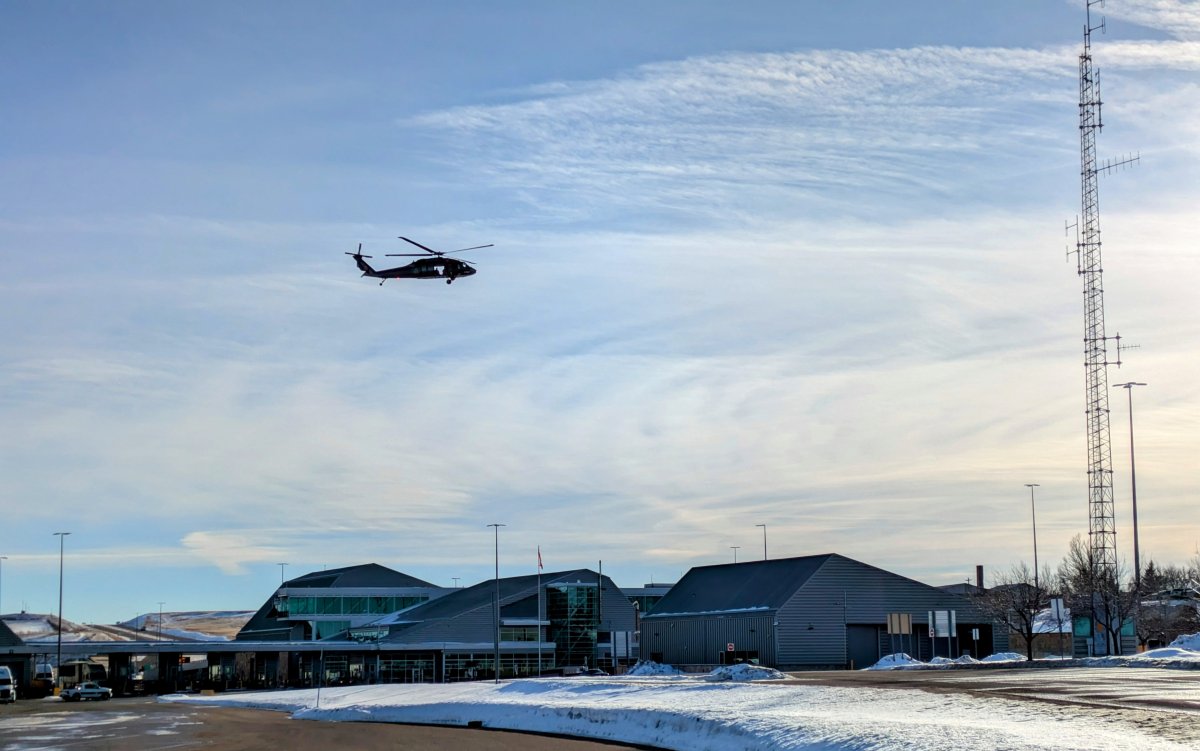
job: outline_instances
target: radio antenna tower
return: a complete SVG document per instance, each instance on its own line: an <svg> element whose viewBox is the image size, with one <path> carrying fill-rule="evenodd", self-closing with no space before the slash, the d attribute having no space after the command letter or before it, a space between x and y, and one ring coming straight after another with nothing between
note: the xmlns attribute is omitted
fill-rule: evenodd
<svg viewBox="0 0 1200 751"><path fill-rule="evenodd" d="M1098 72L1092 66L1091 33L1105 28L1103 18L1098 26L1092 26L1090 7L1103 4L1103 0L1087 0L1087 22L1084 29L1083 49L1079 57L1079 128L1081 143L1081 177L1082 215L1076 226L1076 257L1078 274L1083 278L1084 336L1089 502L1089 542L1094 618L1103 624L1105 653L1120 654L1121 613L1118 604L1119 589L1113 487L1107 372L1107 341L1115 339L1117 359L1112 364L1120 365L1120 335L1106 337L1099 218L1098 175L1137 162L1138 156L1098 164L1095 139L1103 126Z"/></svg>

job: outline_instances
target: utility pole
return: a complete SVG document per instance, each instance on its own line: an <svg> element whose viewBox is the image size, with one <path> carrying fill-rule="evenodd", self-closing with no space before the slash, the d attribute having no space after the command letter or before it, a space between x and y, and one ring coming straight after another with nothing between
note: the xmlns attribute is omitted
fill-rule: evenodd
<svg viewBox="0 0 1200 751"><path fill-rule="evenodd" d="M733 563L737 564L737 551L742 546L730 546L730 549L733 550Z"/></svg>
<svg viewBox="0 0 1200 751"><path fill-rule="evenodd" d="M1132 391L1134 387L1148 385L1144 383L1130 381L1122 384L1116 384L1113 388L1125 388L1128 394L1130 442L1131 483L1133 532L1135 577L1135 592L1140 604L1141 590L1141 573L1138 528L1138 522L1135 463L1132 400ZM1135 612L1140 608L1135 605Z"/></svg>
<svg viewBox="0 0 1200 751"><path fill-rule="evenodd" d="M500 590L498 570L498 529L507 525L500 523L494 523L486 526L494 528L495 546L495 589L493 601L494 627L494 682L498 684L500 673L500 650L499 646L500 622Z"/></svg>
<svg viewBox="0 0 1200 751"><path fill-rule="evenodd" d="M61 656L62 634L62 613L63 591L63 574L64 544L65 536L70 535L72 532L54 532L54 536L60 536L59 604L57 626L57 644L56 669L60 671L60 675L56 681L56 690L61 690Z"/></svg>
<svg viewBox="0 0 1200 751"><path fill-rule="evenodd" d="M1036 483L1027 483L1024 485L1030 489L1031 499L1032 526L1033 534L1033 554L1035 583L1035 587L1040 593L1037 545L1036 522L1036 512L1034 496L1034 488L1041 486Z"/></svg>
<svg viewBox="0 0 1200 751"><path fill-rule="evenodd" d="M763 528L763 559L764 561L768 559L767 550L767 524L757 524L754 526Z"/></svg>

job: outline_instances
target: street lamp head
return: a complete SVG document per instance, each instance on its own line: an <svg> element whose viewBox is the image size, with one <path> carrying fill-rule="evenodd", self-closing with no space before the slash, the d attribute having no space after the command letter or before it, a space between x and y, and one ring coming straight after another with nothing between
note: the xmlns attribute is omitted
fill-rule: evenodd
<svg viewBox="0 0 1200 751"><path fill-rule="evenodd" d="M1130 381L1130 382L1119 384L1115 384L1112 388L1124 388L1128 390L1135 386L1144 386L1148 385L1147 383L1137 382Z"/></svg>
<svg viewBox="0 0 1200 751"><path fill-rule="evenodd" d="M1026 483L1025 486L1030 488L1039 487L1040 487L1040 484L1034 483Z"/></svg>

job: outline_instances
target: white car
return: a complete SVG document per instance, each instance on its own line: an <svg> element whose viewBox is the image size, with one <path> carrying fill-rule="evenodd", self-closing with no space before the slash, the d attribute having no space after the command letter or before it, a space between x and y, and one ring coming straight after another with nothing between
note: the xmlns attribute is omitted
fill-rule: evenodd
<svg viewBox="0 0 1200 751"><path fill-rule="evenodd" d="M4 666L0 666L0 704L16 702L17 697L17 689L10 668Z"/></svg>
<svg viewBox="0 0 1200 751"><path fill-rule="evenodd" d="M112 689L100 686L97 682L89 681L62 690L60 696L63 701L79 701L85 699L109 700L112 695Z"/></svg>

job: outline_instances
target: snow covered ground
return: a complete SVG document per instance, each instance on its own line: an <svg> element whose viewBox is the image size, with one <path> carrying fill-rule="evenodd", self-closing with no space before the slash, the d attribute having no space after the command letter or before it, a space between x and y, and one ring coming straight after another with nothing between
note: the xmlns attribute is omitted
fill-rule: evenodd
<svg viewBox="0 0 1200 751"><path fill-rule="evenodd" d="M1185 669L1200 669L1200 634L1178 636L1169 646L1132 655L1098 657L1069 660L1058 658L1051 658L1065 665L1088 667L1147 667ZM1013 652L1005 652L991 655L980 660L964 657L953 660L937 656L928 662L922 662L904 653L898 653L886 656L865 670L896 670L953 669L959 666L983 663L1015 663L1027 661L1025 655Z"/></svg>
<svg viewBox="0 0 1200 751"><path fill-rule="evenodd" d="M1009 749L1016 751L1091 749L1182 749L1191 747L1167 740L1118 712L1093 712L1077 707L981 694L799 684L782 681L707 680L698 675L651 675L639 676L558 678L482 683L392 685L204 696L168 696L163 701L280 710L305 720L397 722L459 725L478 720L486 727L553 733L692 751L719 751L771 749L846 750L915 748L933 750Z"/></svg>

